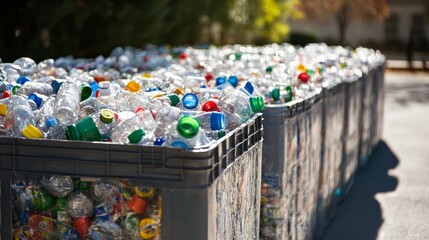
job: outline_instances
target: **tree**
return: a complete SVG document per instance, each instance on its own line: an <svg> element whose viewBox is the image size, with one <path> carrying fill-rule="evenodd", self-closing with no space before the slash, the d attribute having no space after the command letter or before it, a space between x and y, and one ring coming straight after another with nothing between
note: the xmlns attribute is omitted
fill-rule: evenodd
<svg viewBox="0 0 429 240"><path fill-rule="evenodd" d="M259 16L257 16L256 25L260 32L260 34L266 41L271 42L279 42L283 41L285 37L289 34L289 28L287 24L287 20L292 19L298 18L302 17L302 13L299 11L298 6L299 0L261 0L261 4Z"/></svg>
<svg viewBox="0 0 429 240"><path fill-rule="evenodd" d="M382 20L388 15L388 6L386 0L315 0L301 0L300 8L308 18L314 18L320 20L327 20L325 19L333 15L337 23L340 35L340 44L345 45L345 34L351 19L369 19Z"/></svg>

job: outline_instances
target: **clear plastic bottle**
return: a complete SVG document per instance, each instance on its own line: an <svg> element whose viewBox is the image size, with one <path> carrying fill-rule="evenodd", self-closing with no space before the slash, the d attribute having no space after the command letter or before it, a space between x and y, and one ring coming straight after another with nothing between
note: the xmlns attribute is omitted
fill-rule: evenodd
<svg viewBox="0 0 429 240"><path fill-rule="evenodd" d="M220 112L192 112L192 116L193 116L199 120L200 126L200 127L206 131L215 131L224 130L226 126L226 118L224 113Z"/></svg>
<svg viewBox="0 0 429 240"><path fill-rule="evenodd" d="M35 61L33 59L26 57L22 57L16 60L15 60L13 64L15 64L21 67L20 72L21 75L32 75L37 70L37 66Z"/></svg>
<svg viewBox="0 0 429 240"><path fill-rule="evenodd" d="M155 131L155 135L158 139L158 143L163 143L167 138L167 137L170 133L175 131L175 128L178 120L182 113L182 112L179 108L170 106L171 105L165 104L156 112L155 118L158 125Z"/></svg>
<svg viewBox="0 0 429 240"><path fill-rule="evenodd" d="M155 121L154 116L150 110L144 110L143 108L139 108L136 110L136 114L138 118L146 132L154 132L157 126L157 122Z"/></svg>
<svg viewBox="0 0 429 240"><path fill-rule="evenodd" d="M11 136L17 137L34 138L43 138L43 134L35 125L34 116L27 99L21 96L13 96L9 105L7 109L5 125L6 124L6 128L8 132Z"/></svg>
<svg viewBox="0 0 429 240"><path fill-rule="evenodd" d="M114 114L110 109L103 109L100 111L89 116L93 118L93 119L101 135L102 140L105 141L109 141L113 128L115 127Z"/></svg>
<svg viewBox="0 0 429 240"><path fill-rule="evenodd" d="M46 130L45 126L46 122L46 119L49 117L53 117L53 116L55 105L56 100L54 96L52 96L45 100L45 101L38 110L34 112L35 114L35 121L37 125L40 129L44 131Z"/></svg>
<svg viewBox="0 0 429 240"><path fill-rule="evenodd" d="M184 150L186 150L198 147L207 144L208 142L207 138L204 131L200 128L200 124L198 119L192 116L182 116L177 122L175 131L170 133L166 141L166 145L168 146L181 148Z"/></svg>
<svg viewBox="0 0 429 240"><path fill-rule="evenodd" d="M44 188L52 195L57 198L61 198L68 197L72 192L74 188L74 183L71 177L69 176L43 176L41 182Z"/></svg>
<svg viewBox="0 0 429 240"><path fill-rule="evenodd" d="M80 108L81 90L80 84L76 81L68 80L62 84L58 92L56 99L54 113L54 117L61 123L59 124L68 125L74 123L78 118L78 113Z"/></svg>
<svg viewBox="0 0 429 240"><path fill-rule="evenodd" d="M226 135L226 127L227 119L225 113L219 112L193 112L192 115L198 119L200 123L200 126L204 131L209 140L217 140Z"/></svg>
<svg viewBox="0 0 429 240"><path fill-rule="evenodd" d="M49 95L53 94L53 88L50 84L46 83L30 81L28 82L27 82L20 87L18 91L18 94L22 94L28 96L34 93L42 94L46 96L51 96Z"/></svg>
<svg viewBox="0 0 429 240"><path fill-rule="evenodd" d="M230 92L223 92L219 99L218 104L222 111L227 115L228 122L227 129L233 129L237 127L238 122L239 120L240 124L246 122L253 114L261 111L264 107L264 99L259 96L253 96L248 93L246 94L247 91L241 88L240 88Z"/></svg>
<svg viewBox="0 0 429 240"><path fill-rule="evenodd" d="M47 139L59 139L63 140L67 139L66 132L66 130L64 126L59 124L56 119L52 116L50 117L48 117L45 122L45 126L46 130L45 135Z"/></svg>
<svg viewBox="0 0 429 240"><path fill-rule="evenodd" d="M111 137L113 143L114 142L118 142L122 144L134 143L138 143L141 139L137 137L141 135L145 135L143 127L137 116L128 119L120 123L113 129ZM135 136L131 134L134 134L139 135L135 137L133 137Z"/></svg>
<svg viewBox="0 0 429 240"><path fill-rule="evenodd" d="M89 217L93 215L93 203L91 199L88 195L88 194L82 191L80 191L72 193L68 199L68 209L71 216L72 217L76 219Z"/></svg>

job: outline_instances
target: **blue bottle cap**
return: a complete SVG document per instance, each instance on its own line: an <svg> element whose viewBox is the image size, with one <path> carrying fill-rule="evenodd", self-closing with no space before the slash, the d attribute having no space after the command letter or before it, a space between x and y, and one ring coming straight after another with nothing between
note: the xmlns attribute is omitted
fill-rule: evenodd
<svg viewBox="0 0 429 240"><path fill-rule="evenodd" d="M228 79L228 81L232 86L237 87L238 83L238 78L235 76L230 76Z"/></svg>
<svg viewBox="0 0 429 240"><path fill-rule="evenodd" d="M36 103L37 107L37 108L41 108L40 107L42 104L43 103L43 99L35 93L31 94L28 97L28 99L32 100Z"/></svg>
<svg viewBox="0 0 429 240"><path fill-rule="evenodd" d="M160 138L155 139L154 144L155 146L159 146L163 145L163 144L165 141L165 139L164 139L160 137Z"/></svg>
<svg viewBox="0 0 429 240"><path fill-rule="evenodd" d="M21 85L25 84L27 82L32 80L26 76L21 76L16 80L16 84L17 83Z"/></svg>
<svg viewBox="0 0 429 240"><path fill-rule="evenodd" d="M57 120L53 117L49 117L47 118L45 123L47 128L51 128L53 126L58 124Z"/></svg>
<svg viewBox="0 0 429 240"><path fill-rule="evenodd" d="M210 124L211 130L215 131L224 129L226 125L226 118L224 113L218 112L211 112L210 117Z"/></svg>
<svg viewBox="0 0 429 240"><path fill-rule="evenodd" d="M185 94L182 98L182 103L184 107L184 108L188 109L192 109L196 108L199 102L198 97L193 93L187 93L189 94Z"/></svg>
<svg viewBox="0 0 429 240"><path fill-rule="evenodd" d="M99 86L97 82L95 81L90 82L89 84L92 89L92 97L93 97L97 96L95 95L97 91L99 88Z"/></svg>
<svg viewBox="0 0 429 240"><path fill-rule="evenodd" d="M58 80L54 80L51 83L52 88L53 86L53 93L56 94L58 93L59 89L61 86L63 82L64 81Z"/></svg>
<svg viewBox="0 0 429 240"><path fill-rule="evenodd" d="M152 87L148 88L145 90L147 92L152 92L161 90L157 87Z"/></svg>
<svg viewBox="0 0 429 240"><path fill-rule="evenodd" d="M226 83L226 78L224 77L217 77L216 80L216 84L217 86L222 84Z"/></svg>
<svg viewBox="0 0 429 240"><path fill-rule="evenodd" d="M169 144L173 147L175 147L180 148L184 150L188 150L189 149L187 144L184 142L180 140L176 140L170 143L172 144Z"/></svg>
<svg viewBox="0 0 429 240"><path fill-rule="evenodd" d="M252 84L253 83L247 82L246 83L244 87L250 94L253 94L254 88Z"/></svg>

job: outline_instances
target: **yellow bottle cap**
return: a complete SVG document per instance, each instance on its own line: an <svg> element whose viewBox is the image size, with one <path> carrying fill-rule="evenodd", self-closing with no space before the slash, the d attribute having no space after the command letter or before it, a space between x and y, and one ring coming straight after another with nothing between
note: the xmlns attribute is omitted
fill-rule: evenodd
<svg viewBox="0 0 429 240"><path fill-rule="evenodd" d="M182 88L176 88L174 92L172 92L178 95L184 95L184 92Z"/></svg>
<svg viewBox="0 0 429 240"><path fill-rule="evenodd" d="M111 123L113 121L114 117L114 112L109 109L104 109L102 110L101 110L100 114L100 118L102 122L107 123Z"/></svg>
<svg viewBox="0 0 429 240"><path fill-rule="evenodd" d="M141 220L139 226L139 230L140 236L144 239L151 239L155 237L159 234L160 230L160 227L158 222L151 218L145 218Z"/></svg>
<svg viewBox="0 0 429 240"><path fill-rule="evenodd" d="M0 115L6 116L7 109L7 105L1 104L0 105Z"/></svg>
<svg viewBox="0 0 429 240"><path fill-rule="evenodd" d="M302 64L300 64L297 66L297 70L302 72L306 72L307 68Z"/></svg>
<svg viewBox="0 0 429 240"><path fill-rule="evenodd" d="M33 138L43 138L43 134L38 128L33 125L29 124L26 128L21 131L21 134L26 138L32 139Z"/></svg>
<svg viewBox="0 0 429 240"><path fill-rule="evenodd" d="M137 195L142 198L147 198L153 196L155 192L155 189L150 187L148 187L140 188L136 186L135 188L134 186L134 191L136 194Z"/></svg>
<svg viewBox="0 0 429 240"><path fill-rule="evenodd" d="M140 92L141 88L140 84L133 80L131 80L127 85L125 89L128 91L133 92Z"/></svg>
<svg viewBox="0 0 429 240"><path fill-rule="evenodd" d="M152 96L152 100L153 99L159 98L165 96L165 94L163 93L157 93L159 94L154 94L156 95Z"/></svg>
<svg viewBox="0 0 429 240"><path fill-rule="evenodd" d="M151 74L149 73L144 73L141 75L145 78L151 78Z"/></svg>

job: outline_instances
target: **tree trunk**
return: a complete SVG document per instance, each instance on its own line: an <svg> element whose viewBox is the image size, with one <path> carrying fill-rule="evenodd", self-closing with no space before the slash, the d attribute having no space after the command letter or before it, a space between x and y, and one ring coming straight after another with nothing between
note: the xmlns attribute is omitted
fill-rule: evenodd
<svg viewBox="0 0 429 240"><path fill-rule="evenodd" d="M340 35L339 44L343 46L346 44L346 32L348 25L349 21L348 10L348 6L349 5L345 4L336 15L336 19L338 24L339 30Z"/></svg>

